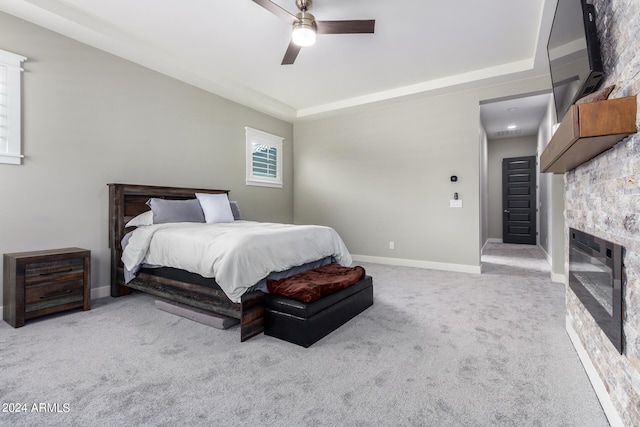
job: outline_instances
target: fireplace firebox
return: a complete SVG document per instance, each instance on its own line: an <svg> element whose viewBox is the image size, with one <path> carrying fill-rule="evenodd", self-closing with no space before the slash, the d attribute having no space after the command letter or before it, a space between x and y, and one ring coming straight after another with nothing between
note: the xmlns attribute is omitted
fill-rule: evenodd
<svg viewBox="0 0 640 427"><path fill-rule="evenodd" d="M570 247L569 286L590 313L596 322L618 351L622 354L624 346L623 324L624 312L623 298L624 294L625 276L623 260L624 250L622 246L575 229L570 228Z"/></svg>

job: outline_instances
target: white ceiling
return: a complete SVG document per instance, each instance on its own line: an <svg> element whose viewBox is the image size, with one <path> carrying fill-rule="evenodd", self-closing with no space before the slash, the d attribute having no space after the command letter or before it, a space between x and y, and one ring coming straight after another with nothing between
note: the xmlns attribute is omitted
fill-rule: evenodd
<svg viewBox="0 0 640 427"><path fill-rule="evenodd" d="M551 92L546 93L524 94L522 96L507 97L507 99L489 100L480 104L480 117L488 139L500 139L536 135L540 126L542 120L551 99Z"/></svg>
<svg viewBox="0 0 640 427"><path fill-rule="evenodd" d="M269 114L290 121L459 85L475 85L548 73L546 43L556 0L459 0L437 1L415 0L314 0L311 11L318 20L376 19L375 34L341 35L319 35L315 46L303 48L293 65L283 67L280 63L290 39L291 29L287 23L250 0L0 0L0 10L112 53ZM295 0L273 0L281 7L295 14Z"/></svg>

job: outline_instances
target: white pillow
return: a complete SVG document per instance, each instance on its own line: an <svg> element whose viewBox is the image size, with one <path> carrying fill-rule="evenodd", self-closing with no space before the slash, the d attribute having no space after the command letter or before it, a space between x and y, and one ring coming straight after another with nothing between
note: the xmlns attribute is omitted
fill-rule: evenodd
<svg viewBox="0 0 640 427"><path fill-rule="evenodd" d="M138 215L129 221L125 226L125 228L130 227L136 227L149 225L153 225L153 212L150 210Z"/></svg>
<svg viewBox="0 0 640 427"><path fill-rule="evenodd" d="M206 223L217 223L234 222L234 219L227 194L217 194L195 193L196 196L201 206L204 213Z"/></svg>

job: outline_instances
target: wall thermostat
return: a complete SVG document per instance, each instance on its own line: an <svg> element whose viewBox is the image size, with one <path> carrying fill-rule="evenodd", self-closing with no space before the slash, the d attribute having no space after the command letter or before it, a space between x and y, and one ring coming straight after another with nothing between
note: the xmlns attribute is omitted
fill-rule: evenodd
<svg viewBox="0 0 640 427"><path fill-rule="evenodd" d="M453 175L450 178L451 182L457 182L457 178L458 180L457 176Z"/></svg>

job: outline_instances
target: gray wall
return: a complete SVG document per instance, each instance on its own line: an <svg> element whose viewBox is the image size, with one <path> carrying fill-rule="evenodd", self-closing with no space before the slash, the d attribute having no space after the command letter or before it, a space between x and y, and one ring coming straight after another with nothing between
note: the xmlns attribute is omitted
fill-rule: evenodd
<svg viewBox="0 0 640 427"><path fill-rule="evenodd" d="M564 247L565 243L564 228L564 178L562 174L543 173L538 176L540 210L539 215L539 245L545 252L551 264L551 277L554 282L565 283L565 254ZM552 128L556 121L555 107L551 98L538 132L538 155L540 155L550 140L553 132Z"/></svg>
<svg viewBox="0 0 640 427"><path fill-rule="evenodd" d="M551 255L551 241L552 237L551 230L551 212L552 208L551 185L553 174L547 173L539 174L538 178L539 194L539 204L540 208L539 217L539 245L545 252L549 258ZM539 157L551 138L552 132L552 127L555 122L555 108L553 105L553 97L550 100L538 131L538 142L537 153L539 162Z"/></svg>
<svg viewBox="0 0 640 427"><path fill-rule="evenodd" d="M97 288L109 284L109 261L107 223L108 203L107 183L112 182L230 189L232 199L238 200L243 214L247 219L287 222L293 221L292 124L273 118L8 15L0 12L0 48L28 57L23 78L23 151L26 157L21 166L0 164L0 225L0 253L76 246L92 250L92 287ZM245 182L245 125L284 137L284 189L246 187Z"/></svg>
<svg viewBox="0 0 640 427"><path fill-rule="evenodd" d="M487 133L481 123L479 135L480 143L480 196L481 208L480 212L481 234L480 240L481 250L489 238L489 216L488 193L488 144Z"/></svg>
<svg viewBox="0 0 640 427"><path fill-rule="evenodd" d="M353 254L380 258L388 262L396 260L413 260L431 263L468 266L479 269L481 238L480 168L482 139L479 135L479 101L549 88L548 76L499 85L406 101L358 112L296 123L295 134L294 218L297 223L323 223L336 228ZM463 201L463 209L449 208L449 201L457 191ZM452 184L448 178L455 173L460 180ZM389 241L395 241L395 250L389 249Z"/></svg>
<svg viewBox="0 0 640 427"><path fill-rule="evenodd" d="M503 219L502 192L502 160L506 158L526 156L535 156L537 145L537 136L525 136L516 138L494 139L488 141L488 162L487 175L488 209L488 238L493 239L502 239L503 235L502 223Z"/></svg>

